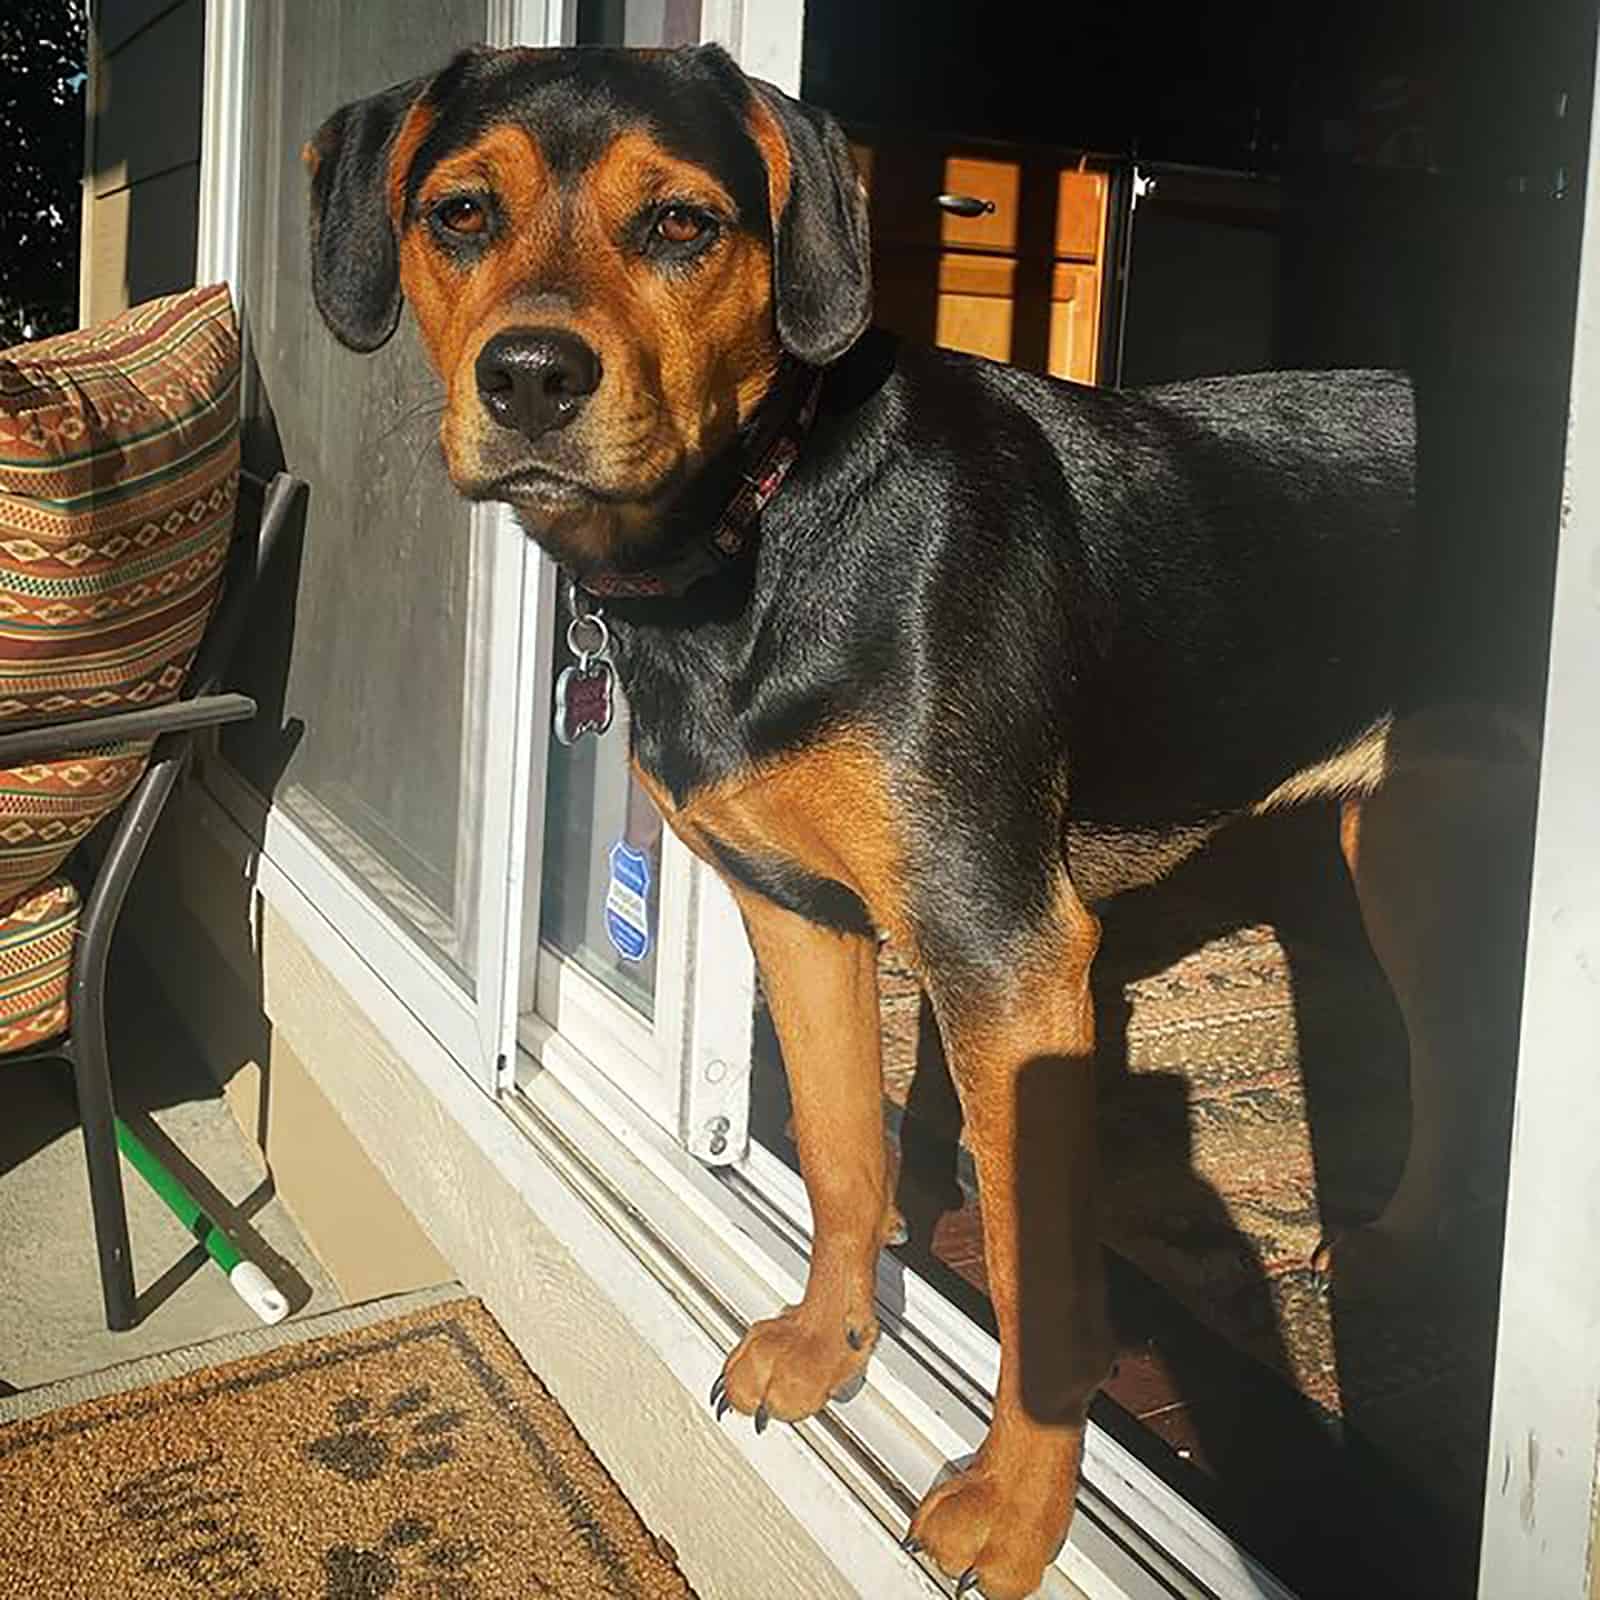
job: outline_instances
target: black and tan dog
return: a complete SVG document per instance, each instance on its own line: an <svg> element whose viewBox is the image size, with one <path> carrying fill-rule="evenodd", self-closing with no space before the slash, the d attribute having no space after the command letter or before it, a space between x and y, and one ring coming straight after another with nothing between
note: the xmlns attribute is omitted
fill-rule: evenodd
<svg viewBox="0 0 1600 1600"><path fill-rule="evenodd" d="M1374 1238L1424 1239L1451 1156L1445 1063L1471 1016L1460 938L1487 902L1485 846L1504 819L1493 806L1465 828L1442 819L1463 772L1521 765L1521 743L1480 716L1426 711L1432 662L1413 544L1413 400L1406 380L1379 372L1259 375L1130 394L1086 389L870 333L869 234L864 194L839 128L705 48L673 53L482 51L335 113L310 143L316 300L337 338L360 351L385 343L407 299L448 395L441 440L451 477L466 496L503 500L605 610L628 703L635 771L684 842L723 873L744 914L783 1049L816 1236L804 1300L748 1331L713 1392L759 1422L811 1415L866 1365L875 1340L874 1261L894 1222L882 1130L874 936L885 930L913 955L943 1030L980 1176L987 1272L1003 1351L992 1428L973 1465L926 1496L907 1541L998 1600L1034 1589L1070 1521L1086 1405L1111 1358L1096 1221L1089 973L1098 940L1094 903L1160 876L1237 813L1334 795L1369 929L1412 1025L1418 1135L1402 1187ZM769 472L763 500L798 447L792 471L756 516L744 478Z"/></svg>

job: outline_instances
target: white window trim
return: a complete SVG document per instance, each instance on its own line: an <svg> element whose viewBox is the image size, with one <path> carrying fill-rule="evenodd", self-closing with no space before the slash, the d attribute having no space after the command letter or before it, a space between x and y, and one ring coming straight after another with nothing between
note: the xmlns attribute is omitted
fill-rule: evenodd
<svg viewBox="0 0 1600 1600"><path fill-rule="evenodd" d="M525 595L538 583L527 539L505 506L478 506L473 511L475 588L486 589L486 614L478 642L477 664L469 658L462 688L471 705L464 712L463 767L476 768L481 788L481 809L476 814L480 840L475 878L470 884L476 908L475 1018L479 1047L475 1063L481 1085L492 1092L509 1086L515 1061L525 886L530 860L536 877L540 857L527 855L528 824L532 778L542 742L534 736L543 679L539 662L549 654L543 630L526 625ZM475 815L464 804L461 816Z"/></svg>
<svg viewBox="0 0 1600 1600"><path fill-rule="evenodd" d="M799 94L803 47L804 0L701 0L701 39L722 44L750 75L765 80L793 95Z"/></svg>
<svg viewBox="0 0 1600 1600"><path fill-rule="evenodd" d="M552 1032L565 1038L587 1059L606 1062L611 1080L655 1123L676 1134L686 1150L708 1165L732 1165L747 1154L755 985L755 966L735 903L715 876L669 831L663 835L661 907L653 1018L648 1020L559 950L541 941L537 953L537 982L519 1020L519 1039L536 1057Z"/></svg>
<svg viewBox="0 0 1600 1600"><path fill-rule="evenodd" d="M649 1020L621 1003L610 989L551 946L541 942L535 1009L521 1018L521 1036L536 1053L551 1032L561 1033L588 1059L620 1058L614 1075L627 1086L632 1103L659 1122L671 1112L657 1031Z"/></svg>
<svg viewBox="0 0 1600 1600"><path fill-rule="evenodd" d="M200 168L198 178L199 203L195 280L197 285L227 282L236 308L240 303L244 153L245 48L247 35L246 0L206 0Z"/></svg>

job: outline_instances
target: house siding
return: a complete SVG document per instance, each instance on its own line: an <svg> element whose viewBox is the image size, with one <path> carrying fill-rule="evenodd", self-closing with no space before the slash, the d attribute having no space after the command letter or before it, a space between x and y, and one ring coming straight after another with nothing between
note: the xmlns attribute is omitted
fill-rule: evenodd
<svg viewBox="0 0 1600 1600"><path fill-rule="evenodd" d="M204 0L102 0L91 15L80 282L80 322L87 326L151 298L193 285L199 211L199 174L205 26Z"/></svg>

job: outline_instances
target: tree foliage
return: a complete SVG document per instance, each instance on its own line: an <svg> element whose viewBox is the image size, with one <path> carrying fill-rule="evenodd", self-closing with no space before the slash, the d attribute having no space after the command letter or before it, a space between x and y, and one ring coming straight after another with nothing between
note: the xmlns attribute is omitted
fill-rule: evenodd
<svg viewBox="0 0 1600 1600"><path fill-rule="evenodd" d="M0 347L30 337L40 337L75 325L81 184L83 160L86 29L83 0L0 0L0 163Z"/></svg>

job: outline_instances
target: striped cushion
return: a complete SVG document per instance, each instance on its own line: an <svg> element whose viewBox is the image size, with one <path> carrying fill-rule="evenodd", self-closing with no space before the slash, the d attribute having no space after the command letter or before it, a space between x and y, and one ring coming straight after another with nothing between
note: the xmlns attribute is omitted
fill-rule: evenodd
<svg viewBox="0 0 1600 1600"><path fill-rule="evenodd" d="M63 720L164 703L179 694L215 603L233 527L238 471L239 340L227 287L215 286L149 302L95 328L0 352L0 724ZM59 868L76 843L132 790L148 757L149 742L116 745L0 772L0 920Z"/></svg>
<svg viewBox="0 0 1600 1600"><path fill-rule="evenodd" d="M68 991L73 943L79 908L79 893L67 878L55 878L19 899L0 920L0 1054L18 1051L51 1039L65 1030L68 1018Z"/></svg>

